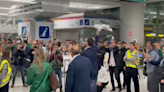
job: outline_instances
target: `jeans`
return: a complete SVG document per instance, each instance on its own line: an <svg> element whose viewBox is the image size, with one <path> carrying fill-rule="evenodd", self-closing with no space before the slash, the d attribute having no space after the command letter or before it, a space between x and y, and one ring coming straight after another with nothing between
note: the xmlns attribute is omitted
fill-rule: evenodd
<svg viewBox="0 0 164 92"><path fill-rule="evenodd" d="M55 69L55 74L58 75L59 82L61 85L60 89L62 89L62 74L61 69Z"/></svg>
<svg viewBox="0 0 164 92"><path fill-rule="evenodd" d="M0 92L9 92L9 83L7 84L1 88L0 87Z"/></svg>
<svg viewBox="0 0 164 92"><path fill-rule="evenodd" d="M24 74L27 75L28 73L29 62L28 64L27 61L25 61L24 66Z"/></svg>
<svg viewBox="0 0 164 92"><path fill-rule="evenodd" d="M96 80L91 80L91 85L90 83L91 87L90 89L92 90L89 92L97 92L97 87L96 83L97 85L97 80L95 79Z"/></svg>
<svg viewBox="0 0 164 92"><path fill-rule="evenodd" d="M154 83L153 85L153 81L154 77L153 72L152 73L148 73L147 76L147 86L148 92L154 92L152 90Z"/></svg>
<svg viewBox="0 0 164 92"><path fill-rule="evenodd" d="M13 65L13 81L12 79L13 83L14 84L15 84L15 80L18 70L22 73L21 74L23 85L25 83L24 70L24 66L22 65Z"/></svg>

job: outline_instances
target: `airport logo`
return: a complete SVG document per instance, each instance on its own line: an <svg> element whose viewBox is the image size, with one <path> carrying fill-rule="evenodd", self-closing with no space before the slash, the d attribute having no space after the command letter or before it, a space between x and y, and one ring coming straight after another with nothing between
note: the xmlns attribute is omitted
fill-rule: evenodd
<svg viewBox="0 0 164 92"><path fill-rule="evenodd" d="M26 38L27 36L28 31L27 30L26 26L22 26L22 38Z"/></svg>
<svg viewBox="0 0 164 92"><path fill-rule="evenodd" d="M89 20L90 19L85 19L85 25L90 25Z"/></svg>
<svg viewBox="0 0 164 92"><path fill-rule="evenodd" d="M39 29L39 38L49 38L50 37L50 33L49 28L48 26L40 26Z"/></svg>

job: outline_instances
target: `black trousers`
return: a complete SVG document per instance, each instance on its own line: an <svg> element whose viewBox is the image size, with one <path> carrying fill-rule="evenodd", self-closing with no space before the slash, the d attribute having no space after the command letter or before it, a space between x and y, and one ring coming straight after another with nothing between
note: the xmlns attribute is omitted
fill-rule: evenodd
<svg viewBox="0 0 164 92"><path fill-rule="evenodd" d="M102 91L108 83L109 82L105 83L102 83L102 86L97 86L97 92L102 92Z"/></svg>
<svg viewBox="0 0 164 92"><path fill-rule="evenodd" d="M9 83L4 86L5 87L0 88L0 92L9 92Z"/></svg>
<svg viewBox="0 0 164 92"><path fill-rule="evenodd" d="M160 86L161 92L164 92L164 84L161 84Z"/></svg>
<svg viewBox="0 0 164 92"><path fill-rule="evenodd" d="M119 78L122 71L123 75L123 85L125 88L126 82L125 72L124 68L119 68Z"/></svg>
<svg viewBox="0 0 164 92"><path fill-rule="evenodd" d="M117 67L113 67L109 66L110 76L111 78L112 88L115 89L114 76L115 73L115 77L118 84L118 86L121 90L121 84L120 77L119 68Z"/></svg>
<svg viewBox="0 0 164 92"><path fill-rule="evenodd" d="M139 92L139 85L138 74L138 70L134 68L126 68L126 72L125 77L126 75L126 80L127 92L131 92L131 86L131 78L132 78L134 83L135 89L135 91L132 91L133 92Z"/></svg>

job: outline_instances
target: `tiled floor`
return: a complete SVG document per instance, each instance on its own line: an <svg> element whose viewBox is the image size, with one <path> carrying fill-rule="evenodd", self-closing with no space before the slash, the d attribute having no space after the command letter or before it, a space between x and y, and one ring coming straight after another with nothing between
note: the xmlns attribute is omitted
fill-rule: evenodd
<svg viewBox="0 0 164 92"><path fill-rule="evenodd" d="M21 77L17 77L15 87L14 88L10 88L10 91L8 92L29 92L30 88L31 87L26 88L22 87ZM142 76L142 70L140 70L140 81L139 79L140 85L140 92L147 92L146 88L147 89L146 83L147 85L146 81L147 79L143 77L145 76ZM103 92L111 92L109 90L111 89L111 85L110 82L106 89L103 90ZM133 81L132 83L132 92L134 92ZM121 91L124 92L126 92L126 90ZM58 90L57 92L59 92ZM122 78L122 77L121 76L121 78ZM110 78L109 77L109 79L110 79ZM64 84L64 83L63 82L63 84ZM116 83L116 85L117 85L117 84ZM116 90L116 92L117 92L117 91Z"/></svg>

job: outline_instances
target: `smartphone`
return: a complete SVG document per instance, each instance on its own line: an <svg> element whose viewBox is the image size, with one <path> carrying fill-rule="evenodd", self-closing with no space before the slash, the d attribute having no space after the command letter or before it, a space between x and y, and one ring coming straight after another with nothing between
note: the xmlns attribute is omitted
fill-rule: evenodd
<svg viewBox="0 0 164 92"><path fill-rule="evenodd" d="M112 44L110 43L112 42L107 42L108 45Z"/></svg>

